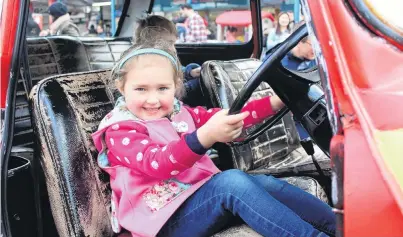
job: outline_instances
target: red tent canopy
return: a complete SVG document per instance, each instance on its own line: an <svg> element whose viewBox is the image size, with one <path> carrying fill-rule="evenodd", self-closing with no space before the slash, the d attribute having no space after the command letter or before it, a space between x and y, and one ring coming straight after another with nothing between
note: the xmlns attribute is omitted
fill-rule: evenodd
<svg viewBox="0 0 403 237"><path fill-rule="evenodd" d="M230 12L225 12L216 17L216 23L225 26L247 26L251 24L252 22L251 16L251 12L249 11L228 11ZM262 12L262 18L266 18L272 20L270 21L274 21L274 18L272 14L268 12Z"/></svg>

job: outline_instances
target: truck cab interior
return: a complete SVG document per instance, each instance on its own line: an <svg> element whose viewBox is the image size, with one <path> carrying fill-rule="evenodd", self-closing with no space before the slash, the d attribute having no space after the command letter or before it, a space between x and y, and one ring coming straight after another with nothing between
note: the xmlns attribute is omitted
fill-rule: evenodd
<svg viewBox="0 0 403 237"><path fill-rule="evenodd" d="M6 131L12 135L2 142L11 146L6 160L7 176L3 202L6 215L4 220L7 233L17 236L130 236L128 232L113 233L110 221L110 199L111 191L107 174L100 169L97 163L97 152L91 138L101 120L113 107L117 94L109 88L110 70L122 52L131 47L136 18L152 12L154 0L139 1L127 0L114 37L99 38L59 36L27 38L21 41L20 63L16 80L9 83L16 88L8 101L15 111ZM200 81L202 97L191 100L185 96L184 103L196 106L229 108L232 113L238 113L247 101L276 93L287 106L261 124L248 129L242 140L228 144L214 144L219 156L212 161L222 170L234 168L253 174L264 174L276 176L316 196L323 201L335 207L343 201L341 191L335 192L342 184L342 176L331 183L332 170L341 168L338 162L332 164L329 158L329 148L335 127L340 121L331 119L321 82L326 75L321 67L297 72L284 68L279 61L308 34L315 38L313 26L309 21L273 50L270 56L263 61L259 60L263 46L263 41L259 0L250 0L253 34L251 40L243 44L177 44L176 48L182 64L195 63L202 65ZM213 236L260 236L246 225L237 223ZM301 143L292 117L301 121L314 141L306 143ZM27 3L21 2L21 9L27 9ZM302 8L308 9L306 2ZM341 211L338 215L342 223Z"/></svg>

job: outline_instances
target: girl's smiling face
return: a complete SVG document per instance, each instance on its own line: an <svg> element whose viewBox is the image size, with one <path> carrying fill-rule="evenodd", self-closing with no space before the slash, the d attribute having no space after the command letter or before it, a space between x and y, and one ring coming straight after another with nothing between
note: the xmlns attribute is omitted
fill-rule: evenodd
<svg viewBox="0 0 403 237"><path fill-rule="evenodd" d="M118 86L120 92L124 95L127 107L135 116L143 120L150 120L159 119L167 116L173 112L173 107L176 89L175 82L175 76L174 67L170 60L163 56L150 54L148 55L141 55L131 60L132 62L128 63L129 70L125 76L123 85Z"/></svg>

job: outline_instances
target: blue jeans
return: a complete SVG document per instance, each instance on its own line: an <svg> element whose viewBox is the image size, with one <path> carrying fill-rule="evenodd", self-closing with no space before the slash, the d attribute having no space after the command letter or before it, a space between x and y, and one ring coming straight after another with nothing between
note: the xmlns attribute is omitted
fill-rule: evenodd
<svg viewBox="0 0 403 237"><path fill-rule="evenodd" d="M252 176L238 170L228 170L214 176L187 200L181 206L161 229L158 236L209 236L227 227L232 223L244 221L252 228L263 236L275 237L280 236L293 236L297 237L312 236L326 236L335 234L336 218L330 207L312 195L298 188L271 176L261 175Z"/></svg>

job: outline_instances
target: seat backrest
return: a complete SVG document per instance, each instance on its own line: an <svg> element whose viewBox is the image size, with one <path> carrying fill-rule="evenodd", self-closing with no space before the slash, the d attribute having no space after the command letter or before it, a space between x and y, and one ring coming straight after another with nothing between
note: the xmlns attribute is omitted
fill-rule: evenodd
<svg viewBox="0 0 403 237"><path fill-rule="evenodd" d="M40 149L38 154L45 174L46 183L52 212L59 235L63 237L80 236L112 236L112 230L109 219L110 207L110 197L109 176L100 169L97 164L97 151L92 142L91 135L96 129L102 118L113 108L114 100L112 93L107 86L107 80L110 76L110 71L94 71L74 74L55 76L43 80L32 89L30 96L30 102L33 109L34 128Z"/></svg>
<svg viewBox="0 0 403 237"><path fill-rule="evenodd" d="M299 146L299 138L293 121L290 112L275 125L253 141L245 145L234 147L220 147L220 157L227 160L229 159L228 155L232 156L234 168L248 171L267 166L271 161L284 158ZM201 84L204 97L210 99L209 107L214 107L229 108L238 94L240 90L246 82L261 64L261 61L253 59L239 59L241 60L223 61L208 61L203 64L201 72ZM272 95L273 91L267 83L262 83L252 95L251 99L261 98L265 96ZM257 127L254 126L246 131L251 131ZM221 150L225 150L224 155L221 154ZM220 160L221 164L226 162Z"/></svg>
<svg viewBox="0 0 403 237"><path fill-rule="evenodd" d="M103 39L99 38L60 36L55 37L27 38L28 63L32 81L32 85L36 85L41 80L51 76L69 73L83 72L101 69L111 69L122 53L131 46L131 38L109 38ZM22 80L19 80L17 88L15 133L13 139L13 145L18 146L33 147L33 134L27 98L27 92Z"/></svg>
<svg viewBox="0 0 403 237"><path fill-rule="evenodd" d="M114 64L118 61L122 53L132 45L129 38L110 39L92 38L84 38L80 40L85 47L88 58L88 61L92 70L104 69L108 69L112 68Z"/></svg>

